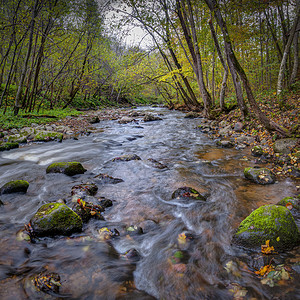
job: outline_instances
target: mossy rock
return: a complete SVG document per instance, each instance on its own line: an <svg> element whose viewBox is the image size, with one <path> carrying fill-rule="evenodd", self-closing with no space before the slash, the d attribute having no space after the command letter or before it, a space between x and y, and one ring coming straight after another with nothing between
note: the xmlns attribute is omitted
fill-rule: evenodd
<svg viewBox="0 0 300 300"><path fill-rule="evenodd" d="M285 206L285 207L290 205L292 206L292 210L294 209L298 211L299 213L300 211L300 195L297 197L286 197L281 200L276 204L278 205Z"/></svg>
<svg viewBox="0 0 300 300"><path fill-rule="evenodd" d="M87 170L82 166L82 164L78 162L61 162L57 163L53 163L47 167L46 172L47 173L61 173L71 176L79 174L85 174L83 173Z"/></svg>
<svg viewBox="0 0 300 300"><path fill-rule="evenodd" d="M40 207L34 216L31 218L30 223L36 236L44 236L65 235L69 235L73 233L82 231L82 221L80 217L76 213L63 203L49 203Z"/></svg>
<svg viewBox="0 0 300 300"><path fill-rule="evenodd" d="M254 146L251 150L251 154L256 157L259 157L263 155L264 153L263 148L260 146Z"/></svg>
<svg viewBox="0 0 300 300"><path fill-rule="evenodd" d="M3 185L0 190L0 194L4 194L19 193L26 193L29 186L29 184L27 181L23 180L13 180L15 181L11 181Z"/></svg>
<svg viewBox="0 0 300 300"><path fill-rule="evenodd" d="M193 200L199 200L206 201L208 194L206 190L206 195L202 195L201 193L194 189L190 187L181 187L174 191L172 195L172 199L176 199Z"/></svg>
<svg viewBox="0 0 300 300"><path fill-rule="evenodd" d="M199 118L200 116L200 114L196 112L190 111L192 112L185 113L187 114L183 117L185 118L194 119L195 118Z"/></svg>
<svg viewBox="0 0 300 300"><path fill-rule="evenodd" d="M275 183L276 178L274 174L269 169L265 168L257 168L249 167L244 169L244 174L245 178L250 180L258 184L262 184L262 185Z"/></svg>
<svg viewBox="0 0 300 300"><path fill-rule="evenodd" d="M33 140L34 141L41 141L45 142L57 140L60 141L62 141L63 137L63 134L59 132L47 131L38 131Z"/></svg>
<svg viewBox="0 0 300 300"><path fill-rule="evenodd" d="M7 136L9 137L7 139L9 143L27 143L27 139L26 136L19 134L16 134L14 135Z"/></svg>
<svg viewBox="0 0 300 300"><path fill-rule="evenodd" d="M233 237L233 242L240 246L252 249L260 248L268 239L270 242L270 246L274 247L276 252L290 249L300 244L300 234L291 212L286 207L275 205L265 205L252 212L246 219L242 221Z"/></svg>
<svg viewBox="0 0 300 300"><path fill-rule="evenodd" d="M0 146L0 151L4 151L13 149L18 148L19 148L19 144L16 142L8 142L4 143L1 143Z"/></svg>

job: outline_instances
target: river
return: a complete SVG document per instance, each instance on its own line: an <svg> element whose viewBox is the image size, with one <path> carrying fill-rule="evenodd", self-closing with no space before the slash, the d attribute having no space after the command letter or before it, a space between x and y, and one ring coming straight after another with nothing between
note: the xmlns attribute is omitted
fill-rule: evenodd
<svg viewBox="0 0 300 300"><path fill-rule="evenodd" d="M290 179L284 179L273 185L262 186L247 182L243 176L243 169L255 163L244 159L245 154L249 156L249 149L239 150L218 148L213 140L195 128L201 119L185 119L183 113L160 108L138 108L139 113L148 111L161 114L161 121L120 124L116 121L103 121L96 125L102 132L83 137L78 140L65 140L61 143L54 142L35 144L0 153L0 186L11 180L23 179L31 183L26 194L1 195L4 204L0 209L0 299L7 299L191 299L300 299L300 276L294 270L292 278L273 287L261 283L260 278L254 273L253 260L259 256L231 245L232 236L240 222L256 208L266 204L275 204L284 197L295 194L295 183ZM103 173L125 180L117 184L97 184L99 189L96 197L105 197L113 200L114 205L103 213L105 220L92 220L84 225L83 232L67 237L41 238L34 243L16 240L16 234L30 219L41 205L64 198L71 208L71 189L74 185L94 181L94 176ZM50 295L36 290L31 280L36 274L55 271L61 278L60 295ZM61 174L46 174L46 168L50 163L60 161L79 161L88 171L84 174L71 177ZM208 189L210 194L206 202L171 199L173 191L186 185L197 190ZM290 265L300 261L299 248L276 256L275 262ZM103 227L116 228L121 234L108 243L98 239L98 230ZM137 154L142 159L128 162L112 162L113 158L124 154ZM132 248L136 249L141 256L137 262L118 256ZM142 226L144 233L140 235L126 235L125 228L131 225ZM152 158L166 165L165 169L154 168L147 158ZM178 238L182 233L192 238L181 244ZM173 264L177 254L183 255L178 264Z"/></svg>

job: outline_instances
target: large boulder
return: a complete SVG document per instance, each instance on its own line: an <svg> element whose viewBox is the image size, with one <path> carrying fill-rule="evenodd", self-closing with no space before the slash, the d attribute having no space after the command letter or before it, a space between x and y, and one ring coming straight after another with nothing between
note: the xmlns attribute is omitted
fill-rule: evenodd
<svg viewBox="0 0 300 300"><path fill-rule="evenodd" d="M16 134L8 136L7 141L10 143L27 143L27 139L26 136L19 134Z"/></svg>
<svg viewBox="0 0 300 300"><path fill-rule="evenodd" d="M244 169L244 174L245 178L250 180L256 183L264 185L267 184L271 184L275 182L276 178L274 174L269 169L265 168L257 168L249 167Z"/></svg>
<svg viewBox="0 0 300 300"><path fill-rule="evenodd" d="M75 232L80 232L82 229L82 221L80 217L73 211L69 207L62 203L49 203L40 207L33 217L31 218L30 223L34 233L37 236L42 236L65 235L69 235Z"/></svg>
<svg viewBox="0 0 300 300"><path fill-rule="evenodd" d="M233 238L233 242L238 245L246 248L255 249L265 244L268 239L271 246L275 247L275 251L280 251L290 249L300 244L300 234L291 212L286 207L275 205L265 205L255 210L244 220L240 224Z"/></svg>
<svg viewBox="0 0 300 300"><path fill-rule="evenodd" d="M19 193L26 193L29 186L29 184L27 181L23 180L15 180L13 181L7 182L7 183L3 185L0 189L0 194L4 194Z"/></svg>
<svg viewBox="0 0 300 300"><path fill-rule="evenodd" d="M280 139L275 141L274 146L273 145L274 152L278 153L289 154L293 148L297 145L298 140L294 138L287 138L283 139Z"/></svg>
<svg viewBox="0 0 300 300"><path fill-rule="evenodd" d="M81 163L77 162L61 162L57 163L53 163L47 167L46 172L47 173L63 173L69 176L71 176L79 174L83 174L86 170L82 165Z"/></svg>

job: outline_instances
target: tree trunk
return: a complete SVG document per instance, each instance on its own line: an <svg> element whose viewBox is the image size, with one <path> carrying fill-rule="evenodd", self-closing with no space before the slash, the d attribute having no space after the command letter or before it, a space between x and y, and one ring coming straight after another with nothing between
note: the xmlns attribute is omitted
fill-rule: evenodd
<svg viewBox="0 0 300 300"><path fill-rule="evenodd" d="M298 40L299 36L299 32L298 31L295 33L293 45L294 49L294 58L292 74L291 75L289 84L290 86L294 83L295 83L298 72L299 66L299 45Z"/></svg>
<svg viewBox="0 0 300 300"><path fill-rule="evenodd" d="M235 69L234 68L229 58L226 59L228 59L228 63L234 85L238 105L241 112L242 118L243 120L248 114L248 109L245 103L243 96L242 87ZM217 37L216 33L213 26L212 20L210 18L209 23L209 24L212 36L221 62L225 71L224 73L221 91L220 94L220 106L222 110L224 107L224 102L226 83L228 76L228 68L226 63L223 57Z"/></svg>
<svg viewBox="0 0 300 300"><path fill-rule="evenodd" d="M27 70L28 63L32 48L33 35L34 31L35 19L38 13L38 6L39 0L35 0L34 8L33 9L31 22L30 27L30 34L29 39L27 52L22 72L16 96L14 108L14 115L17 115L22 104L21 101L22 91L25 78Z"/></svg>
<svg viewBox="0 0 300 300"><path fill-rule="evenodd" d="M212 103L211 97L206 88L204 81L202 62L196 34L195 22L194 20L192 8L190 0L187 0L188 9L188 13L187 12L184 6L183 0L177 0L176 2L177 8L177 12L184 35L186 41L192 58L193 64L193 68L197 81L204 105L204 115L209 116L210 111ZM189 17L190 24L188 24L188 20L187 13ZM191 28L191 32L190 32L189 25Z"/></svg>
<svg viewBox="0 0 300 300"><path fill-rule="evenodd" d="M275 131L279 133L283 136L287 136L289 133L286 129L281 127L274 122L269 120L266 116L260 109L255 99L249 82L245 72L239 63L233 51L230 38L228 32L226 24L223 18L215 0L205 0L205 1L209 8L215 15L217 21L222 31L225 47L227 54L228 62L232 61L231 62L234 68L239 75L242 81L247 94L248 101L256 116L263 126L269 131Z"/></svg>
<svg viewBox="0 0 300 300"><path fill-rule="evenodd" d="M282 59L279 71L277 86L277 96L280 97L282 92L283 87L283 83L284 75L286 67L287 61L288 56L292 42L293 41L297 26L300 19L300 5L299 0L297 0L296 16L292 27L290 31L289 37L287 43L286 43Z"/></svg>

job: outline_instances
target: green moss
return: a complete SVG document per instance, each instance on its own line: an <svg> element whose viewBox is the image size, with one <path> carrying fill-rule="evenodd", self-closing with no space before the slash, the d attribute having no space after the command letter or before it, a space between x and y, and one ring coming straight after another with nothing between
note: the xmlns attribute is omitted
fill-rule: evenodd
<svg viewBox="0 0 300 300"><path fill-rule="evenodd" d="M38 236L54 235L59 234L67 235L82 230L82 220L77 214L64 204L60 203L48 203L39 208L39 209L30 222L35 234Z"/></svg>
<svg viewBox="0 0 300 300"><path fill-rule="evenodd" d="M293 208L294 208L299 211L300 211L300 201L299 196L297 197L286 197L281 200L276 204L278 205L285 206L289 203L291 203Z"/></svg>
<svg viewBox="0 0 300 300"><path fill-rule="evenodd" d="M15 142L6 142L8 143L4 143L0 144L0 151L11 150L9 149L19 148L19 144Z"/></svg>
<svg viewBox="0 0 300 300"><path fill-rule="evenodd" d="M63 137L63 134L58 132L42 131L41 131L37 133L34 139L34 141L50 141L57 140L62 141Z"/></svg>
<svg viewBox="0 0 300 300"><path fill-rule="evenodd" d="M14 180L16 181L11 181L3 185L0 190L0 193L2 194L19 193L17 192L26 193L29 186L29 184L27 181L23 180Z"/></svg>
<svg viewBox="0 0 300 300"><path fill-rule="evenodd" d="M69 176L72 176L78 174L82 174L87 170L78 162L57 162L59 163L54 163L48 166L46 170L46 173L63 173Z"/></svg>
<svg viewBox="0 0 300 300"><path fill-rule="evenodd" d="M299 231L289 210L283 206L271 205L267 205L259 208L254 211L243 221L241 223L234 237L234 241L243 246L249 247L251 248L260 247L260 245L265 244L266 240L270 240L270 245L274 246L276 250L288 249L299 244L300 240L300 236Z"/></svg>

